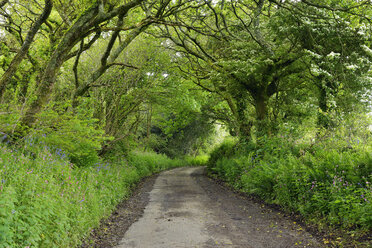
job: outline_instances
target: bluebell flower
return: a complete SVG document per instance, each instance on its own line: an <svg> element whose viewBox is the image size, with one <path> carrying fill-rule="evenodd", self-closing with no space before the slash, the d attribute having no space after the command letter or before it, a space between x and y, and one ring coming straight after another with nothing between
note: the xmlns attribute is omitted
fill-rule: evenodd
<svg viewBox="0 0 372 248"><path fill-rule="evenodd" d="M2 132L0 132L0 136L3 136L0 138L0 142L2 142L8 137L7 134L6 134Z"/></svg>

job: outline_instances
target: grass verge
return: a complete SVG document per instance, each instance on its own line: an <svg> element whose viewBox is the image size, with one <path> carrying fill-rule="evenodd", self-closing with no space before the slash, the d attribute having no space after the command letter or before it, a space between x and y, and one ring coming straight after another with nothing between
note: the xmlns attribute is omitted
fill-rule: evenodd
<svg viewBox="0 0 372 248"><path fill-rule="evenodd" d="M12 247L77 247L83 239L94 227L98 226L101 219L108 216L119 201L128 196L133 185L144 177L163 170L187 165L184 160L173 160L158 154L147 152L132 152L126 157L118 158L112 163L98 163L93 166L85 167L74 167L59 150L50 151L46 146L36 154L26 156L20 151L11 150L5 146L0 146L0 248Z"/></svg>
<svg viewBox="0 0 372 248"><path fill-rule="evenodd" d="M237 190L257 196L268 203L280 205L285 212L300 214L306 222L317 226L319 230L327 230L334 235L329 239L325 239L323 243L335 247L367 247L372 244L370 234L372 227L372 155L370 147L354 145L352 150L348 149L344 150L325 144L320 144L313 146L288 141L285 137L266 139L260 146L253 144L238 144L233 141L227 141L222 144L211 153L208 168L209 174L226 182Z"/></svg>

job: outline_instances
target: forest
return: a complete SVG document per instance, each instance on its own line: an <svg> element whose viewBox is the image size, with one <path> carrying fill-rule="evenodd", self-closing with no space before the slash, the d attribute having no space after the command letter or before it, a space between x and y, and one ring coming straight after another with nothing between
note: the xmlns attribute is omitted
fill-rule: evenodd
<svg viewBox="0 0 372 248"><path fill-rule="evenodd" d="M308 224L323 232L334 233L323 244L329 247L367 247L372 243L372 0L0 0L0 247L78 247L102 219L106 218L123 198L129 197L131 190L141 178L171 168L185 166L206 166L209 177L223 181L234 189L259 198L270 204L278 205L283 211L297 214Z"/></svg>

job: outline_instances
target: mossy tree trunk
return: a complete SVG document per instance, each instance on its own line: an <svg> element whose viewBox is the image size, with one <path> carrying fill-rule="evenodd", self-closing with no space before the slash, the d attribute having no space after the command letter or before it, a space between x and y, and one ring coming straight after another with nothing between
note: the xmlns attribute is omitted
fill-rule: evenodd
<svg viewBox="0 0 372 248"><path fill-rule="evenodd" d="M105 12L103 4L101 1L96 1L83 13L80 16L70 28L63 37L52 55L42 75L40 83L38 87L35 99L31 104L29 108L26 112L21 121L22 126L31 127L34 123L36 119L36 115L40 112L42 108L48 101L54 86L58 72L65 61L69 58L69 54L73 47L86 37L90 35L93 29L102 23L112 19L117 16L123 16L127 14L129 10L139 5L139 4L145 0L134 0L115 8L109 12Z"/></svg>
<svg viewBox="0 0 372 248"><path fill-rule="evenodd" d="M16 71L17 71L18 67L28 52L30 47L33 42L35 36L38 32L43 23L47 20L53 8L53 4L51 0L46 0L44 8L42 13L39 17L31 27L20 49L15 56L7 69L0 79L0 99L2 99L4 93L7 85L13 76ZM4 1L0 3L0 8L8 2L9 1Z"/></svg>

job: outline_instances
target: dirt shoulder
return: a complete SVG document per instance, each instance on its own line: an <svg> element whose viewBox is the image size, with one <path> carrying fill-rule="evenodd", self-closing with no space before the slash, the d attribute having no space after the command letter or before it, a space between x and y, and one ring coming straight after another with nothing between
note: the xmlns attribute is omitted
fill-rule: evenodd
<svg viewBox="0 0 372 248"><path fill-rule="evenodd" d="M132 192L131 196L119 203L109 218L101 222L100 226L92 231L88 239L85 240L81 248L104 248L115 247L120 242L128 228L142 216L145 208L149 201L149 193L152 189L155 181L158 175L158 174L145 178L138 183Z"/></svg>
<svg viewBox="0 0 372 248"><path fill-rule="evenodd" d="M259 248L264 247L315 247L319 248L323 246L321 240L313 236L301 225L281 212L262 203L253 201L248 197L241 195L205 176L202 168L181 168L161 173L158 177L154 176L143 181L134 191L131 198L119 204L117 208L109 219L102 223L101 227L93 231L89 243L81 247L89 247L163 247L249 247Z"/></svg>

